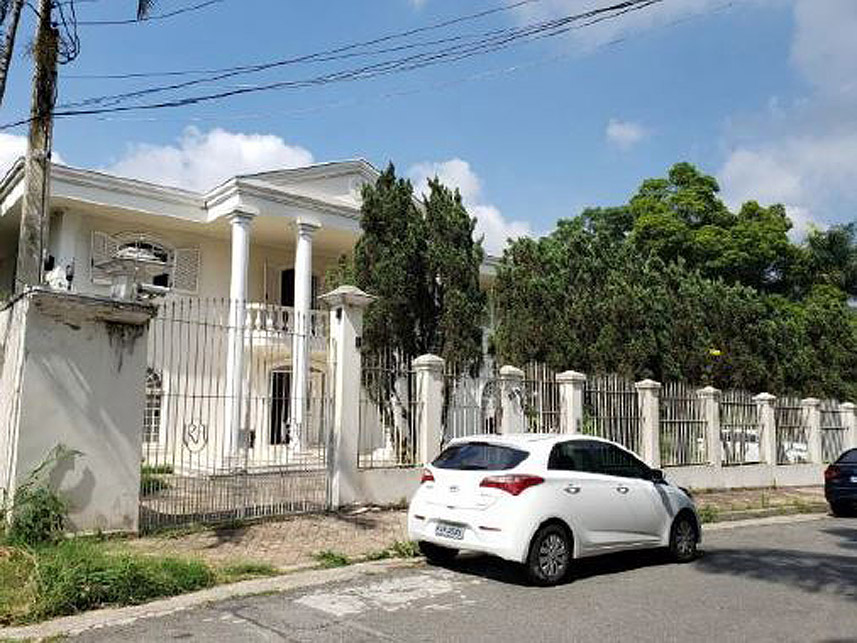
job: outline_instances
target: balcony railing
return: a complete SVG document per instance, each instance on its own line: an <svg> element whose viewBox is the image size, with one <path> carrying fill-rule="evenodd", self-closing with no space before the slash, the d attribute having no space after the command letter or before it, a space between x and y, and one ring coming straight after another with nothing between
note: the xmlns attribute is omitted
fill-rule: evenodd
<svg viewBox="0 0 857 643"><path fill-rule="evenodd" d="M264 303L248 302L246 308L245 329L258 337L259 334L294 334L296 327L296 313L294 308ZM309 313L307 328L309 339L323 339L327 338L328 322L328 315L327 311L313 310Z"/></svg>

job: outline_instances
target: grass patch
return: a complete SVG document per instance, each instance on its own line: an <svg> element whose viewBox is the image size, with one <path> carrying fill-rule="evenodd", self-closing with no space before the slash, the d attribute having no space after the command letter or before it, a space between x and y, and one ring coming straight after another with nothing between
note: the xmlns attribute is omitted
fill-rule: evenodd
<svg viewBox="0 0 857 643"><path fill-rule="evenodd" d="M323 568L333 568L346 566L351 564L352 561L344 554L331 550L324 550L313 554L314 560Z"/></svg>
<svg viewBox="0 0 857 643"><path fill-rule="evenodd" d="M412 541L400 541L396 540L390 546L382 550L371 552L364 557L367 561L374 561L395 558L412 558L420 556L420 552L416 543Z"/></svg>
<svg viewBox="0 0 857 643"><path fill-rule="evenodd" d="M95 541L86 539L74 539L28 550L20 548L5 549L0 565L0 624L6 625L33 622L107 606L135 605L155 599L194 591L215 585L217 579L214 572L203 562L166 557L153 557L119 551L111 551Z"/></svg>
<svg viewBox="0 0 857 643"><path fill-rule="evenodd" d="M703 524L717 522L720 513L717 507L711 505L707 505L698 508L697 512L700 520Z"/></svg>
<svg viewBox="0 0 857 643"><path fill-rule="evenodd" d="M244 562L240 563L232 564L221 567L216 570L218 583L229 583L252 579L277 576L281 574L280 570L271 565L263 563Z"/></svg>

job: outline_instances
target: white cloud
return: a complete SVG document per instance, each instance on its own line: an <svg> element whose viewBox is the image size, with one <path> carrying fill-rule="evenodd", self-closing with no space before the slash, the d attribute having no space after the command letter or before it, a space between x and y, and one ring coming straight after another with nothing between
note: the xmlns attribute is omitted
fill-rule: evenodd
<svg viewBox="0 0 857 643"><path fill-rule="evenodd" d="M7 172L18 158L25 156L27 145L27 137L3 133L0 133L0 179ZM61 156L54 151L52 155L54 163L65 163Z"/></svg>
<svg viewBox="0 0 857 643"><path fill-rule="evenodd" d="M813 87L811 94L784 107L777 98L771 100L761 120L767 132L762 139L751 143L743 142L731 151L718 174L727 202L734 206L747 199L754 199L764 203L779 202L785 205L795 224L795 232L800 236L811 224L820 226L854 219L857 208L857 88L854 84L854 61L857 57L857 4L851 0L796 0L794 4L795 29L791 51L791 61L795 68ZM750 123L741 134L752 140L758 124Z"/></svg>
<svg viewBox="0 0 857 643"><path fill-rule="evenodd" d="M629 121L623 121L611 118L606 128L605 135L608 142L623 150L628 150L648 136L648 130L641 125L637 123Z"/></svg>
<svg viewBox="0 0 857 643"><path fill-rule="evenodd" d="M533 234L529 224L522 221L511 221L505 218L497 207L485 202L483 198L481 181L468 162L458 158L442 162L426 162L415 165L407 172L414 184L416 194L424 194L428 192L428 182L430 178L438 177L442 183L452 188L458 188L469 213L477 219L476 233L484 236L485 250L491 254L501 254L508 239Z"/></svg>
<svg viewBox="0 0 857 643"><path fill-rule="evenodd" d="M211 189L223 181L238 174L303 166L312 163L313 155L303 147L287 145L281 137L270 135L234 133L218 128L203 132L194 127L187 127L175 145L132 144L129 148L127 154L105 170L110 173L197 191L205 191Z"/></svg>

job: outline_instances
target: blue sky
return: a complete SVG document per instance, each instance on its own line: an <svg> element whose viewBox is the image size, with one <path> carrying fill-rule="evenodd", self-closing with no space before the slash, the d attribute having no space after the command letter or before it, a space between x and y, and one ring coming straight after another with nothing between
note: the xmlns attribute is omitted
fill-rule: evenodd
<svg viewBox="0 0 857 643"><path fill-rule="evenodd" d="M155 113L60 120L54 145L64 162L204 190L233 173L362 156L380 167L391 160L418 183L432 173L460 187L492 251L498 251L507 235L548 232L558 218L574 215L584 206L623 203L645 177L662 175L673 162L688 159L719 178L730 204L749 198L786 203L798 229L853 219L857 199L857 87L852 86L852 62L857 59L857 1L840 0L665 0L662 4L594 28L454 64L362 82L302 90L262 93L205 105ZM87 74L224 67L304 54L506 4L501 0L325 0L225 0L204 10L137 26L81 26L82 55L61 70L60 102L160 83L160 79L123 82L78 78ZM606 4L606 0L537 0L453 29L457 33L526 24ZM3 123L24 115L29 97L29 61L18 55L0 118ZM215 88L305 76L354 64L348 60L220 81ZM133 0L79 2L80 20L124 18L133 15ZM0 164L20 150L23 130L0 134ZM194 4L191 0L160 0L157 12Z"/></svg>

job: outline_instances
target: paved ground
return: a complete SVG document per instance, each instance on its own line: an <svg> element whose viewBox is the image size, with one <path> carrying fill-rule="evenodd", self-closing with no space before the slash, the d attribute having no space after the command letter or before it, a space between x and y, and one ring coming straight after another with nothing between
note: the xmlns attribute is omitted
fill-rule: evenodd
<svg viewBox="0 0 857 643"><path fill-rule="evenodd" d="M266 563L281 568L313 564L313 555L322 550L333 550L351 557L360 557L386 548L396 541L407 540L405 510L362 509L355 512L318 515L297 515L283 520L232 527L197 530L187 534L170 533L125 541L121 543L140 551L160 554L199 557L214 565L247 561ZM771 512L817 510L826 510L822 487L741 490L698 492L694 498L703 515L709 509L720 519L740 518L766 510Z"/></svg>
<svg viewBox="0 0 857 643"><path fill-rule="evenodd" d="M749 527L719 527L706 533L704 555L692 565L670 565L657 555L620 555L581 562L575 580L555 589L525 587L516 573L504 565L483 557L464 558L448 569L427 568L397 569L382 577L368 577L277 594L227 600L167 616L82 635L75 641L166 641L170 640L269 641L542 641L771 641L857 641L857 519L823 518L783 524Z"/></svg>

